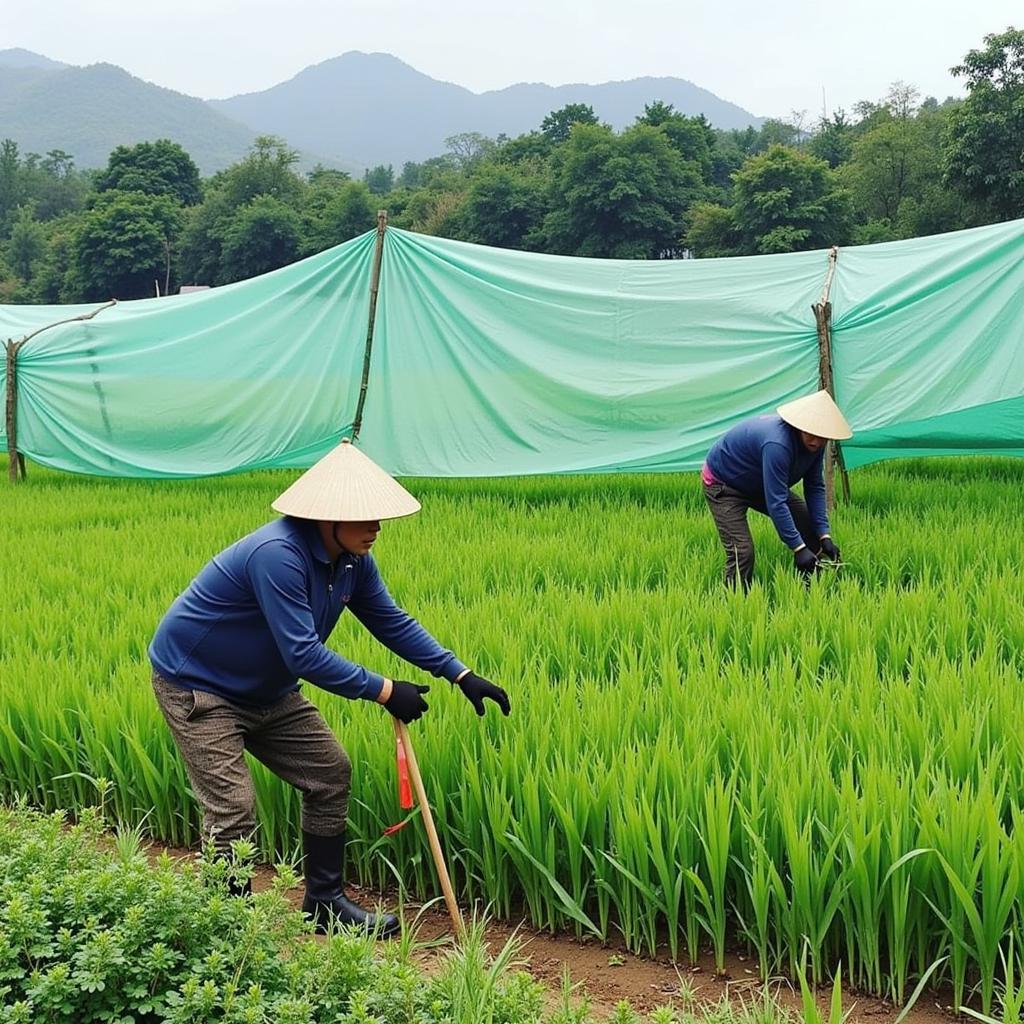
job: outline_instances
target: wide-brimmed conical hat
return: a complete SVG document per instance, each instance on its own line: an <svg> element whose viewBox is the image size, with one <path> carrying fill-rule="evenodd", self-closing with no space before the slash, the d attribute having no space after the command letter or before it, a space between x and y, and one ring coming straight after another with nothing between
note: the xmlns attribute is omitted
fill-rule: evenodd
<svg viewBox="0 0 1024 1024"><path fill-rule="evenodd" d="M784 404L777 408L777 413L785 422L798 429L823 438L838 440L846 439L852 437L852 431L848 423L828 392L824 389L815 393Z"/></svg>
<svg viewBox="0 0 1024 1024"><path fill-rule="evenodd" d="M346 439L304 473L272 503L272 508L279 513L305 519L336 522L359 522L399 518L414 514L420 510L420 503L386 472Z"/></svg>

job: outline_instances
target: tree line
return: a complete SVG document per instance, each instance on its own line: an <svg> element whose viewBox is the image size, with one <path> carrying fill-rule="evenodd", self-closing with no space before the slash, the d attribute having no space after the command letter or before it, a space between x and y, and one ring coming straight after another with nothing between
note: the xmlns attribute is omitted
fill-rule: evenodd
<svg viewBox="0 0 1024 1024"><path fill-rule="evenodd" d="M280 138L261 136L244 159L204 180L183 147L166 139L115 148L103 170L80 171L64 150L23 154L11 139L0 141L0 303L59 303L138 298L176 291L181 284L221 285L264 273L352 238L376 225L376 210L385 207L394 226L482 244L549 253L608 258L696 258L784 252L920 236L1024 216L1024 32L1012 29L987 37L951 71L966 81L965 100L922 98L913 86L896 82L885 97L807 123L804 113L767 121L759 128L724 131L655 99L621 132L601 123L590 106L573 103L549 114L537 129L513 138L466 132L446 139L446 152L425 161L367 169L361 181L322 165L300 174L297 154Z"/></svg>

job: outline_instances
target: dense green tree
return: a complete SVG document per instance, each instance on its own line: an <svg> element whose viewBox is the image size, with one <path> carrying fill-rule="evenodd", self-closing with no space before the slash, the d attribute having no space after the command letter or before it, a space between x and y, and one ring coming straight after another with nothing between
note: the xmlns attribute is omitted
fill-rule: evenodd
<svg viewBox="0 0 1024 1024"><path fill-rule="evenodd" d="M0 253L0 305L12 305L26 303L32 301L29 290L22 280L11 272Z"/></svg>
<svg viewBox="0 0 1024 1024"><path fill-rule="evenodd" d="M643 114L636 119L636 123L649 125L662 130L682 157L697 164L705 181L711 181L713 172L712 150L715 142L715 133L703 115L691 117L676 111L672 104L656 101L645 106Z"/></svg>
<svg viewBox="0 0 1024 1024"><path fill-rule="evenodd" d="M210 181L209 190L221 193L229 208L236 209L249 203L258 196L269 196L277 199L294 209L298 209L304 197L307 184L295 170L299 154L288 147L284 141L274 136L260 136L255 141L248 155L241 161L214 176Z"/></svg>
<svg viewBox="0 0 1024 1024"><path fill-rule="evenodd" d="M686 244L690 249L694 257L707 258L732 256L741 253L741 241L732 210L715 203L703 202L694 204L689 215L689 226L685 235Z"/></svg>
<svg viewBox="0 0 1024 1024"><path fill-rule="evenodd" d="M375 204L377 210L385 210L388 217L388 222L400 226L398 222L404 214L414 194L412 190L397 185L394 189Z"/></svg>
<svg viewBox="0 0 1024 1024"><path fill-rule="evenodd" d="M802 133L798 125L774 118L767 118L757 133L752 149L748 151L751 155L762 153L775 146L795 147L800 141Z"/></svg>
<svg viewBox="0 0 1024 1024"><path fill-rule="evenodd" d="M8 237L17 208L24 202L26 197L18 144L13 139L5 138L0 142L0 237Z"/></svg>
<svg viewBox="0 0 1024 1024"><path fill-rule="evenodd" d="M447 151L457 169L466 172L493 157L497 149L497 143L492 139L478 132L463 132L448 137L444 140Z"/></svg>
<svg viewBox="0 0 1024 1024"><path fill-rule="evenodd" d="M311 250L301 240L311 233L308 224L326 204L339 182L349 179L321 167L313 171L308 182L296 172L297 153L275 136L260 136L244 159L217 174L207 184L204 202L188 214L182 240L179 267L182 280L189 283L216 285L245 278L284 265L283 252L294 252L293 259ZM277 234L265 240L253 238L254 252L249 260L240 249L240 239L259 222L261 212L266 215L268 228ZM255 199L273 198L292 212L290 217L278 216L278 207L261 203L251 210ZM307 227L303 231L301 215L306 215ZM308 202L315 208L311 213L304 210Z"/></svg>
<svg viewBox="0 0 1024 1024"><path fill-rule="evenodd" d="M277 269L295 261L300 256L301 223L298 212L275 196L258 196L249 203L235 210L224 230L219 283L226 283L249 278Z"/></svg>
<svg viewBox="0 0 1024 1024"><path fill-rule="evenodd" d="M401 173L395 183L399 187L414 189L439 189L461 178L450 153L445 155L431 158L420 163L406 162Z"/></svg>
<svg viewBox="0 0 1024 1024"><path fill-rule="evenodd" d="M426 234L452 238L461 238L461 212L466 193L456 188L422 188L416 190L410 195L408 204L402 214L394 220L395 226L401 227Z"/></svg>
<svg viewBox="0 0 1024 1024"><path fill-rule="evenodd" d="M742 165L750 152L739 142L735 131L725 132L716 130L714 142L711 153L712 166L710 183L717 194L714 198L716 202L726 202L732 186L732 176ZM756 136L756 132L751 128L749 132Z"/></svg>
<svg viewBox="0 0 1024 1024"><path fill-rule="evenodd" d="M31 282L34 272L46 249L46 234L42 224L34 217L34 210L31 204L27 204L18 210L15 216L10 238L7 248L7 262L12 272L26 284Z"/></svg>
<svg viewBox="0 0 1024 1024"><path fill-rule="evenodd" d="M165 285L169 259L175 281L215 285L264 272L373 228L377 208L387 208L392 225L485 244L607 257L677 255L682 239L701 257L779 251L848 241L869 242L928 234L1024 213L1021 152L1024 34L1012 30L990 38L955 70L968 77L968 100L920 100L914 88L897 81L883 100L856 104L856 120L839 111L806 133L802 114L738 131L720 131L657 100L647 104L633 127L619 134L599 124L591 107L576 103L549 114L540 130L494 141L472 131L448 138L446 153L421 162L407 162L396 181L392 167L373 168L363 183L322 165L300 176L295 153L280 138L260 137L244 159L202 183L188 171L190 157L167 140L117 148L99 175L78 171L67 151L22 155L13 140L0 141L0 301L51 303L153 294L154 279ZM144 203L161 195L185 198L192 206L148 207ZM189 187L177 192L172 184L181 169Z"/></svg>
<svg viewBox="0 0 1024 1024"><path fill-rule="evenodd" d="M88 172L76 171L72 157L63 150L57 149L48 152L43 158L26 169L28 197L35 203L35 216L42 221L47 221L84 208L88 196L92 187L92 176Z"/></svg>
<svg viewBox="0 0 1024 1024"><path fill-rule="evenodd" d="M754 155L758 150L760 135L759 130L749 125L743 129L733 129L727 132L718 132L719 145L723 148L730 145L740 152L744 159L748 156Z"/></svg>
<svg viewBox="0 0 1024 1024"><path fill-rule="evenodd" d="M920 133L911 119L890 117L861 135L852 148L852 158L844 171L843 180L850 188L853 200L864 221L882 221L894 223L904 199L915 185L926 152L921 144Z"/></svg>
<svg viewBox="0 0 1024 1024"><path fill-rule="evenodd" d="M571 103L559 109L548 114L541 123L541 132L551 143L560 144L568 141L573 125L598 125L598 119L592 107L582 103Z"/></svg>
<svg viewBox="0 0 1024 1024"><path fill-rule="evenodd" d="M91 206L82 216L73 235L69 286L79 300L129 299L154 296L157 281L162 292L169 284L170 266L174 243L181 228L181 208L170 196L153 196L138 192L107 191L97 195Z"/></svg>
<svg viewBox="0 0 1024 1024"><path fill-rule="evenodd" d="M476 243L508 248L531 249L536 243L536 234L542 223L546 210L547 180L542 174L532 173L522 167L512 167L501 165L489 165L474 176L462 207L462 238Z"/></svg>
<svg viewBox="0 0 1024 1024"><path fill-rule="evenodd" d="M511 165L526 163L535 165L539 162L545 162L551 154L554 144L548 136L538 131L532 131L514 138L502 141L498 146L494 156L494 161L502 164Z"/></svg>
<svg viewBox="0 0 1024 1024"><path fill-rule="evenodd" d="M223 192L214 192L208 196L200 206L185 210L185 221L180 242L180 252L178 264L180 282L195 285L214 285L223 283L221 268L224 237L234 212Z"/></svg>
<svg viewBox="0 0 1024 1024"><path fill-rule="evenodd" d="M968 95L965 101L951 113L946 140L946 170L948 182L964 196L980 205L984 210L1002 220L1024 216L1024 38L1024 31L1011 28L1002 33L985 35L983 48L970 50L962 63L951 69L954 75L966 78Z"/></svg>
<svg viewBox="0 0 1024 1024"><path fill-rule="evenodd" d="M402 170L396 179L395 187L399 188L414 189L420 186L422 178L422 164L412 161L406 161L403 165Z"/></svg>
<svg viewBox="0 0 1024 1024"><path fill-rule="evenodd" d="M151 195L163 195L173 197L184 206L197 204L202 198L198 168L187 152L177 143L167 139L117 146L110 155L107 167L96 175L95 186L99 192L114 190L140 192Z"/></svg>
<svg viewBox="0 0 1024 1024"><path fill-rule="evenodd" d="M54 304L73 301L78 297L73 288L71 269L73 261L74 238L81 214L70 214L46 222L47 240L44 252L34 269L31 285L31 297L27 301L46 304Z"/></svg>
<svg viewBox="0 0 1024 1024"><path fill-rule="evenodd" d="M766 253L795 251L847 243L852 231L852 218L849 194L836 184L833 173L824 161L781 145L775 145L760 155L750 158L735 176L733 212L744 253Z"/></svg>
<svg viewBox="0 0 1024 1024"><path fill-rule="evenodd" d="M961 203L942 183L942 141L948 110L940 108L924 110L899 102L872 116L872 125L858 137L853 146L850 161L839 170L839 181L850 190L857 220L864 228L858 232L858 239L877 239L886 234L893 238L910 237L963 227Z"/></svg>
<svg viewBox="0 0 1024 1024"><path fill-rule="evenodd" d="M616 135L607 125L578 125L556 153L550 211L545 218L543 231L549 251L600 257L657 257L678 247L685 214L692 203L701 197L703 187L697 164L683 159L660 129L638 124Z"/></svg>
<svg viewBox="0 0 1024 1024"><path fill-rule="evenodd" d="M307 181L313 188L340 188L347 182L351 180L351 176L343 170L327 167L322 164L318 163L307 173Z"/></svg>
<svg viewBox="0 0 1024 1024"><path fill-rule="evenodd" d="M366 185L358 182L347 182L339 189L335 190L308 228L309 250L315 252L337 245L375 227L377 205Z"/></svg>
<svg viewBox="0 0 1024 1024"><path fill-rule="evenodd" d="M392 165L381 165L365 170L363 181L366 188L372 193L378 195L384 195L393 189L395 182L395 177Z"/></svg>
<svg viewBox="0 0 1024 1024"><path fill-rule="evenodd" d="M822 118L813 137L807 142L807 150L811 155L823 160L833 169L848 161L851 157L855 135L854 126L848 120L844 110L840 109L834 112L831 118Z"/></svg>

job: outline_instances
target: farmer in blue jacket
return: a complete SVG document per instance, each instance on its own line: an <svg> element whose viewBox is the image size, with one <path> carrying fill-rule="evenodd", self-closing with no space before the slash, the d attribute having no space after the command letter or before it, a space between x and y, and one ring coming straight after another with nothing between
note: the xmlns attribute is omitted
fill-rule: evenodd
<svg viewBox="0 0 1024 1024"><path fill-rule="evenodd" d="M396 916L369 913L345 897L346 822L351 772L349 759L316 707L299 691L300 678L341 697L377 702L406 724L429 710L423 696L430 688L384 677L328 649L324 643L347 607L384 646L421 669L456 684L482 716L486 697L509 714L506 692L471 671L392 600L370 552L383 520L411 515L421 508L414 497L347 441L308 470L272 504L284 516L252 532L213 558L175 601L160 624L149 648L156 698L184 760L195 795L203 808L203 835L225 853L233 840L249 836L256 827L253 784L243 750L301 791L306 911L322 932L333 922L360 925L386 936L398 929Z"/></svg>
<svg viewBox="0 0 1024 1024"><path fill-rule="evenodd" d="M751 585L754 565L754 547L746 515L750 508L770 517L782 541L793 551L795 566L808 579L817 569L821 558L839 562L840 553L831 536L823 478L823 463L827 441L852 437L851 428L826 390L779 406L776 414L747 418L728 431L711 448L702 469L703 490L726 553L725 583L735 585L737 577L745 590ZM803 500L789 489L799 481L803 481Z"/></svg>

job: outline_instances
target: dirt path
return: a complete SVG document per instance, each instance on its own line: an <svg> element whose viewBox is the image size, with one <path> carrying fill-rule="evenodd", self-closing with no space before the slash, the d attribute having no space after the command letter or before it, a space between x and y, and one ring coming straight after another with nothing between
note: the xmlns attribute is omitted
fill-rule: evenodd
<svg viewBox="0 0 1024 1024"><path fill-rule="evenodd" d="M739 954L727 955L725 976L716 976L712 957L704 957L697 966L677 965L667 959L634 956L620 945L602 944L596 940L577 941L574 936L539 933L525 924L518 929L504 922L491 922L486 929L489 947L496 953L515 931L523 942L522 955L526 971L557 993L566 968L574 985L586 992L596 1018L608 1016L620 1000L627 1000L636 1011L649 1011L665 1004L711 1006L726 997L735 1003L760 1001L764 993L755 963ZM843 1004L850 1023L890 1024L896 1020L901 1008L876 998L844 990ZM925 993L905 1019L906 1024L949 1024L955 1018L950 1009L943 1007L933 993ZM449 935L452 927L443 908L432 907L423 914L420 936L424 939ZM768 986L776 1001L799 1013L802 1006L798 989L795 993L786 980ZM824 1018L828 1019L830 988L817 996ZM378 894L367 892L364 899L372 905ZM440 954L432 952L423 955L425 961Z"/></svg>
<svg viewBox="0 0 1024 1024"><path fill-rule="evenodd" d="M523 924L518 928L507 922L492 921L485 930L491 952L498 952L514 933L521 940L521 967L552 990L552 1004L556 1003L566 969L577 994L586 994L595 1018L606 1018L620 1000L627 1000L635 1010L646 1012L665 1004L711 1006L726 996L735 1003L758 1001L765 991L757 976L757 965L738 953L727 956L725 976L716 976L712 959L706 956L696 967L672 964L668 959L637 957L617 943L602 944L595 939L578 941L571 935L551 936ZM427 970L444 952L444 944L433 943L451 935L451 925L442 902L423 910L419 917L418 937L430 946L415 954ZM843 1004L850 1024L893 1024L901 1007L848 989L844 991ZM927 991L905 1018L906 1024L947 1024L956 1019L947 1000ZM349 885L349 895L363 906L394 906L394 896ZM800 997L785 980L769 986L771 995L780 1003L800 1013ZM268 887L273 876L271 867L259 866L253 883L256 892ZM817 996L826 1019L831 988ZM193 851L168 849L173 858L193 858ZM419 903L406 903L406 914L415 917L422 907ZM290 897L297 910L301 904L302 892L297 888ZM151 849L152 857L162 852L162 846Z"/></svg>

